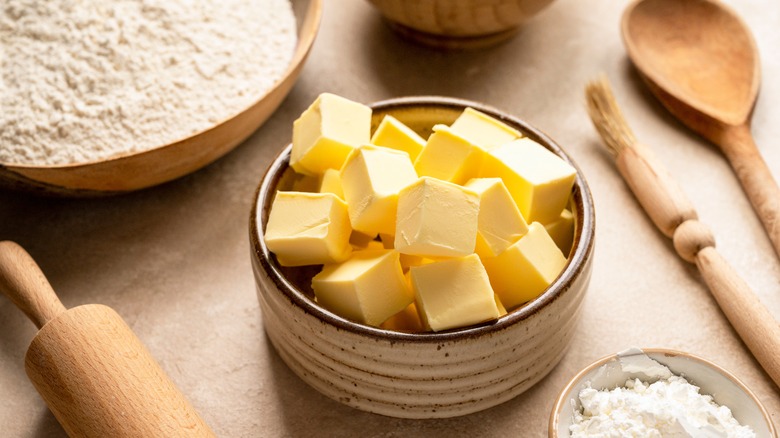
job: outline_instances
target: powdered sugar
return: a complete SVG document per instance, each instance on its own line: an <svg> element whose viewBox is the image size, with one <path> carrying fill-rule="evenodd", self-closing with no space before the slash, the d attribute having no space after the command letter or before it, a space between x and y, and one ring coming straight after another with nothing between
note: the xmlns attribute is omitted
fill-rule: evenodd
<svg viewBox="0 0 780 438"><path fill-rule="evenodd" d="M288 0L81 0L5 0L0 8L0 162L35 165L81 163L157 147L186 137L234 115L261 97L284 73L292 57L296 41L295 20Z"/></svg>
<svg viewBox="0 0 780 438"><path fill-rule="evenodd" d="M628 380L623 387L601 391L591 388L585 388L578 394L583 409L575 414L571 429L571 437L718 437L741 438L756 437L749 427L740 425L733 417L728 407L717 405L710 396L699 394L699 388L689 383L682 377L673 375L649 384L636 379Z"/></svg>

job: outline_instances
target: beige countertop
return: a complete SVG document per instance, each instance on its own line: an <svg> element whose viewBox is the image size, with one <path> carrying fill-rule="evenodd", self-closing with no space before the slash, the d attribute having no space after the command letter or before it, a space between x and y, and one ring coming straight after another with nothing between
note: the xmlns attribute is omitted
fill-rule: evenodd
<svg viewBox="0 0 780 438"><path fill-rule="evenodd" d="M733 331L693 267L677 258L670 242L652 226L614 169L585 113L583 88L586 81L605 71L639 139L654 149L693 201L703 222L712 226L720 249L774 315L780 318L780 263L727 162L717 149L690 133L666 113L643 86L627 59L619 34L619 20L626 0L558 0L507 43L482 51L442 53L400 40L365 0L326 1L321 30L297 85L273 117L245 143L215 164L172 183L124 196L87 200L44 199L0 191L0 239L13 239L25 247L39 263L67 307L102 302L120 313L220 437L258 436L546 436L548 418L555 396L578 370L598 358L632 346L682 349L716 362L741 378L766 405L776 426L780 426L780 393ZM268 163L290 139L292 121L324 90L366 103L404 95L446 95L480 101L523 118L555 138L582 168L596 203L597 234L594 269L577 334L562 362L533 389L495 408L460 418L424 421L400 420L357 411L324 397L297 378L274 351L264 333L249 260L248 221L253 194ZM5 297L0 300L0 435L11 437L57 437L65 434L24 375L23 358L36 329ZM765 0L729 1L753 31L762 57L763 81L754 117L755 140L776 178L780 179L780 57L780 8Z"/></svg>

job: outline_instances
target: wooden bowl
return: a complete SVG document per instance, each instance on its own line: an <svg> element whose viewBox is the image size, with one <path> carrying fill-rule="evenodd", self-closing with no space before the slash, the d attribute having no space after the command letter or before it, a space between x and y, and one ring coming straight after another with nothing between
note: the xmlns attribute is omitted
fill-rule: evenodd
<svg viewBox="0 0 780 438"><path fill-rule="evenodd" d="M251 257L266 333L281 357L298 376L328 397L358 409L390 416L409 418L430 418L459 416L492 407L520 394L542 379L561 359L573 335L591 273L594 244L594 206L588 187L579 169L570 202L575 218L575 241L564 270L551 286L537 298L494 322L445 332L412 334L390 331L355 323L325 310L314 301L310 284L319 267L286 268L279 265L264 243L263 236L271 203L277 190L289 190L294 176L289 164L291 146L287 146L272 163L259 185L250 218ZM413 97L389 100L373 104L373 129L385 114L391 114L426 138L435 123L452 123L467 105L491 115L524 133L574 165L565 153L549 137L520 120L474 102L436 97Z"/></svg>
<svg viewBox="0 0 780 438"><path fill-rule="evenodd" d="M322 13L322 0L293 0L292 4L297 23L298 42L291 62L282 78L258 100L243 111L205 130L175 142L144 151L116 156L108 159L76 164L39 166L0 163L0 187L30 191L42 194L69 196L96 196L122 193L157 185L180 177L206 166L229 152L261 126L271 115L289 92L297 79L317 33Z"/></svg>
<svg viewBox="0 0 780 438"><path fill-rule="evenodd" d="M700 393L711 395L716 403L727 406L731 409L733 415L741 424L750 426L758 437L776 437L776 432L768 413L753 392L732 374L719 366L707 360L689 353L664 349L644 349L640 351L633 351L611 355L600 359L585 368L572 378L559 395L555 403L551 414L548 434L550 438L570 437L569 426L573 423L573 412L581 408L578 394L589 382L593 388L606 388L611 389L624 384L628 379L639 378L647 382L647 377L641 374L625 372L620 365L619 357L634 356L643 353L652 359L669 368L674 374L684 376L690 383L700 387Z"/></svg>
<svg viewBox="0 0 780 438"><path fill-rule="evenodd" d="M448 49L467 49L484 47L498 43L512 37L526 21L550 4L554 0L369 0L381 13L393 29L405 37L429 46Z"/></svg>

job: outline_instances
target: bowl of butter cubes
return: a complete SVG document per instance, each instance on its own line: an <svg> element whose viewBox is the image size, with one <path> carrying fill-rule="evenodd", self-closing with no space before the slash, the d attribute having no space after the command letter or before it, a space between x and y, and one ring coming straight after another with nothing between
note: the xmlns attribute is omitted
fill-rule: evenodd
<svg viewBox="0 0 780 438"><path fill-rule="evenodd" d="M293 122L292 141L270 165L257 189L250 217L251 258L265 330L274 348L291 370L312 387L336 401L361 410L399 418L439 418L460 416L489 408L521 394L545 377L562 358L573 337L592 270L595 218L592 197L584 177L572 160L551 138L520 119L476 102L431 96L397 98L368 105L324 92Z"/></svg>

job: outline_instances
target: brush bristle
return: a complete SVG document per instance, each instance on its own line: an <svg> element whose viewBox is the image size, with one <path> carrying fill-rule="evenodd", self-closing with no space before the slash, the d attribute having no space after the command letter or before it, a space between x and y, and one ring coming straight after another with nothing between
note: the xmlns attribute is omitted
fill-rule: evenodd
<svg viewBox="0 0 780 438"><path fill-rule="evenodd" d="M602 138L608 149L614 155L618 155L622 149L633 146L636 142L636 138L624 118L611 90L609 83L605 77L601 78L586 85L586 96L589 115L596 129Z"/></svg>

